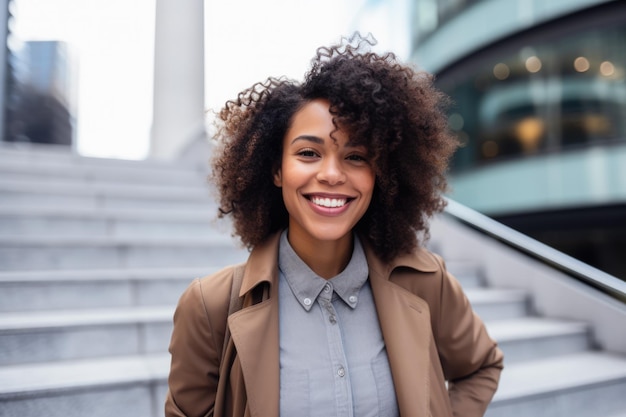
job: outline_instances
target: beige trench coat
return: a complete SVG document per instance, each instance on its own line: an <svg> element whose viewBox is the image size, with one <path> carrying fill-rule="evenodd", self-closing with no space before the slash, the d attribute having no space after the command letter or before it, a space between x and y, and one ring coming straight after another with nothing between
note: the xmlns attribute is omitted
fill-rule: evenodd
<svg viewBox="0 0 626 417"><path fill-rule="evenodd" d="M252 251L246 264L227 268L210 276L194 281L181 297L174 318L174 329L170 345L171 363L168 392L165 406L166 416L217 416L279 417L279 374L278 269L277 265L279 234ZM401 417L482 416L496 389L503 364L503 354L488 335L481 320L474 314L457 281L447 273L441 258L421 248L409 255L399 257L390 263L383 262L365 245L372 290L387 351ZM233 277L236 270L244 274L239 295L243 298L243 308L227 317Z"/></svg>

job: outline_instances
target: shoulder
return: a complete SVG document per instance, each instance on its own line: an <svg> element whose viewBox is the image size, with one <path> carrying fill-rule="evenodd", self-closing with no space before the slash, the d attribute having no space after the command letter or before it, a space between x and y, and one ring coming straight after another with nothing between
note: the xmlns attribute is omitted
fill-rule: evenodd
<svg viewBox="0 0 626 417"><path fill-rule="evenodd" d="M441 256L432 252L425 248L420 247L410 253L402 255L392 261L389 280L422 298L432 307L443 303L464 301L465 296L460 285L454 276L448 272L445 262Z"/></svg>
<svg viewBox="0 0 626 417"><path fill-rule="evenodd" d="M445 269L445 265L441 256L430 251L426 248L421 246L408 253L397 257L393 262L397 265L404 265L412 268L418 271L425 272L440 272Z"/></svg>
<svg viewBox="0 0 626 417"><path fill-rule="evenodd" d="M244 264L226 267L205 277L194 279L180 296L174 315L174 336L184 337L185 335L194 334L199 335L205 333L204 337L219 340L223 335L231 296L231 288L235 272Z"/></svg>
<svg viewBox="0 0 626 417"><path fill-rule="evenodd" d="M440 255L434 253L423 247L419 247L412 251L398 256L388 263L386 268L389 272L390 280L395 281L402 277L408 279L413 283L422 284L433 280L438 281L446 277L447 273L445 263Z"/></svg>
<svg viewBox="0 0 626 417"><path fill-rule="evenodd" d="M398 272L404 272L427 275L440 273L445 267L441 257L420 246L408 252L399 254L387 261L382 259L376 252L367 240L362 240L366 256L370 270L374 274L388 279L393 277Z"/></svg>
<svg viewBox="0 0 626 417"><path fill-rule="evenodd" d="M245 268L245 264L230 265L206 276L194 279L188 287L183 295L190 293L194 294L194 298L203 304L206 310L217 308L224 306L227 308L230 297L232 287L235 274Z"/></svg>
<svg viewBox="0 0 626 417"><path fill-rule="evenodd" d="M187 316L192 315L198 318L204 317L210 321L214 317L222 318L227 312L230 300L231 289L235 272L246 264L230 265L204 277L196 278L191 282L182 294L179 299L175 315L182 315Z"/></svg>

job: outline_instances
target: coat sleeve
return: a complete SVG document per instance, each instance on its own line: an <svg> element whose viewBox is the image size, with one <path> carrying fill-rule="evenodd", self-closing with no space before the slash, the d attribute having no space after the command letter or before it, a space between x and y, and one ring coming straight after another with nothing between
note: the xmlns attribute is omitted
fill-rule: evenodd
<svg viewBox="0 0 626 417"><path fill-rule="evenodd" d="M230 288L229 272L221 271L212 276L194 280L181 296L174 314L174 325L169 350L172 358L168 380L168 390L165 403L165 417L179 417L212 416L215 403L228 307ZM211 299L207 299L207 294L211 294Z"/></svg>
<svg viewBox="0 0 626 417"><path fill-rule="evenodd" d="M454 416L475 417L483 416L496 391L503 366L503 354L495 342L490 338L482 321L474 312L458 281L448 273L442 260L437 256L442 272L440 299L436 333L437 346L445 377L448 381L449 396Z"/></svg>

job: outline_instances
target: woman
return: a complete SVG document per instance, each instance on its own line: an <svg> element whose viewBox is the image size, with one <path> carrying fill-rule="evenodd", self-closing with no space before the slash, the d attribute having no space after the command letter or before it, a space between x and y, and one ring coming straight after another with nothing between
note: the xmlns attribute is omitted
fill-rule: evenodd
<svg viewBox="0 0 626 417"><path fill-rule="evenodd" d="M194 281L182 296L176 311L170 351L172 356L166 416L424 416L482 416L497 387L503 356L470 306L457 281L447 273L442 260L419 245L428 237L428 218L443 208L447 162L457 145L447 133L443 94L434 89L431 77L398 62L393 54L377 55L366 49L373 42L358 37L329 48L320 48L303 83L274 78L242 92L221 111L218 137L222 144L213 163L213 177L220 195L221 213L233 219L235 233L251 251L247 262Z"/></svg>

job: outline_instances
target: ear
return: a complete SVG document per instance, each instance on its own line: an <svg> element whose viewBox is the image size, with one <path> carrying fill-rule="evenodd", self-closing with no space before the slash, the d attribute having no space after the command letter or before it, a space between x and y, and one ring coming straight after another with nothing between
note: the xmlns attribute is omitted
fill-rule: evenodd
<svg viewBox="0 0 626 417"><path fill-rule="evenodd" d="M280 168L279 168L275 170L273 174L273 181L276 186L280 188L281 186L282 188L282 173Z"/></svg>

